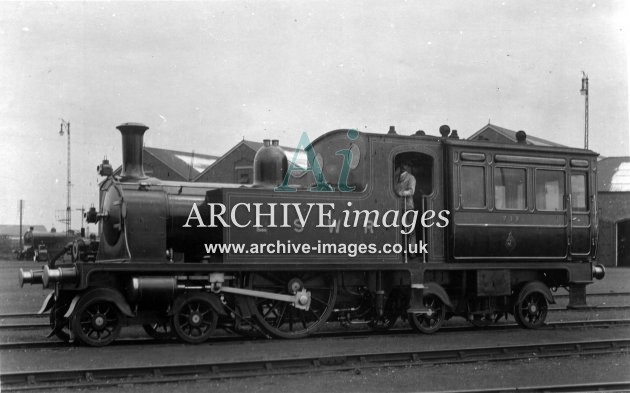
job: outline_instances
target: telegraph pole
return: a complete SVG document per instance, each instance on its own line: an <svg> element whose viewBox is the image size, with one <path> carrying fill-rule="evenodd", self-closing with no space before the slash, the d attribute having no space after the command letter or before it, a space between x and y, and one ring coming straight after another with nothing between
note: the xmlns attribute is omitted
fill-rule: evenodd
<svg viewBox="0 0 630 393"><path fill-rule="evenodd" d="M70 122L68 122L61 118L61 121L59 135L62 136L64 135L64 125L66 126L67 138L67 197L66 216L65 220L66 226L66 235L68 234L71 228L71 155L70 132Z"/></svg>
<svg viewBox="0 0 630 393"><path fill-rule="evenodd" d="M19 252L21 253L23 249L23 230L22 232L23 224L23 201L24 200L20 199L19 204L20 225L19 226Z"/></svg>
<svg viewBox="0 0 630 393"><path fill-rule="evenodd" d="M583 75L582 79L582 83L580 93L585 96L585 121L584 142L584 148L588 150L588 142L589 120L589 102L588 75L582 70Z"/></svg>

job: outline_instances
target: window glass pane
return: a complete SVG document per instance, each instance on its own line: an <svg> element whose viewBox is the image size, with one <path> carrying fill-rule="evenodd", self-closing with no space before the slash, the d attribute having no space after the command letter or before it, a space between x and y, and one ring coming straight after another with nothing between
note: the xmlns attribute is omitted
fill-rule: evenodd
<svg viewBox="0 0 630 393"><path fill-rule="evenodd" d="M564 172L560 171L542 170L536 170L536 206L538 210L551 211L556 211L563 210L564 206L563 202L565 191L564 176Z"/></svg>
<svg viewBox="0 0 630 393"><path fill-rule="evenodd" d="M495 206L498 209L517 209L522 210L526 209L526 170L514 168L494 168L494 184Z"/></svg>
<svg viewBox="0 0 630 393"><path fill-rule="evenodd" d="M587 209L586 174L574 174L571 177L572 209L585 210Z"/></svg>
<svg viewBox="0 0 630 393"><path fill-rule="evenodd" d="M463 207L485 207L485 172L484 167L474 166L461 166L460 178L462 202Z"/></svg>

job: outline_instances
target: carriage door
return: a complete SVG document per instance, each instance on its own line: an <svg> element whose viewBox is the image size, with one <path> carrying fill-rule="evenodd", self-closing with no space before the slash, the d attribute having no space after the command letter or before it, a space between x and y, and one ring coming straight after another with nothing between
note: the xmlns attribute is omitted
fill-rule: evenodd
<svg viewBox="0 0 630 393"><path fill-rule="evenodd" d="M588 256L591 250L591 234L592 226L590 201L588 168L581 170L574 167L577 161L578 164L584 163L588 167L588 161L584 160L571 160L572 167L569 173L569 182L568 227L570 243L569 251L571 256L576 257L584 257Z"/></svg>

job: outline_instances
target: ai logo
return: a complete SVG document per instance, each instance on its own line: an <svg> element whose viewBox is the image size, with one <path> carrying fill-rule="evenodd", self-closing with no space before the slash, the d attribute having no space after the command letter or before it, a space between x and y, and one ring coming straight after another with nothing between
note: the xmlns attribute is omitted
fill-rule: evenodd
<svg viewBox="0 0 630 393"><path fill-rule="evenodd" d="M275 188L275 192L293 192L298 191L294 188L289 186L288 184L292 171L301 171L311 172L316 182L316 186L309 189L313 192L330 192L334 191L334 187L329 184L325 178L321 167L316 157L316 153L306 133L303 133L298 144L294 158L290 161L288 169L282 184ZM335 152L335 154L343 157L343 162L338 181L338 187L340 191L345 192L353 191L356 187L347 185L348 177L353 159L353 151L350 149L343 149ZM294 164L297 160L297 156L300 149L306 151L308 162L308 169L301 168ZM348 130L347 137L350 141L355 140L360 136L358 130Z"/></svg>

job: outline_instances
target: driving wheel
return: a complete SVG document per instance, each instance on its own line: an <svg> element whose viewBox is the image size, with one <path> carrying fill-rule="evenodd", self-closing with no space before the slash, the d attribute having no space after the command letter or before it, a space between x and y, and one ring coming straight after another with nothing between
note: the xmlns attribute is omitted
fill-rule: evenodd
<svg viewBox="0 0 630 393"><path fill-rule="evenodd" d="M337 281L335 273L299 272L256 272L249 275L247 284L249 289L286 295L294 295L304 289L310 293L311 302L308 310L300 309L285 301L261 298L249 298L250 310L261 327L273 336L281 338L299 338L304 337L317 330L328 319L334 308L337 292Z"/></svg>

